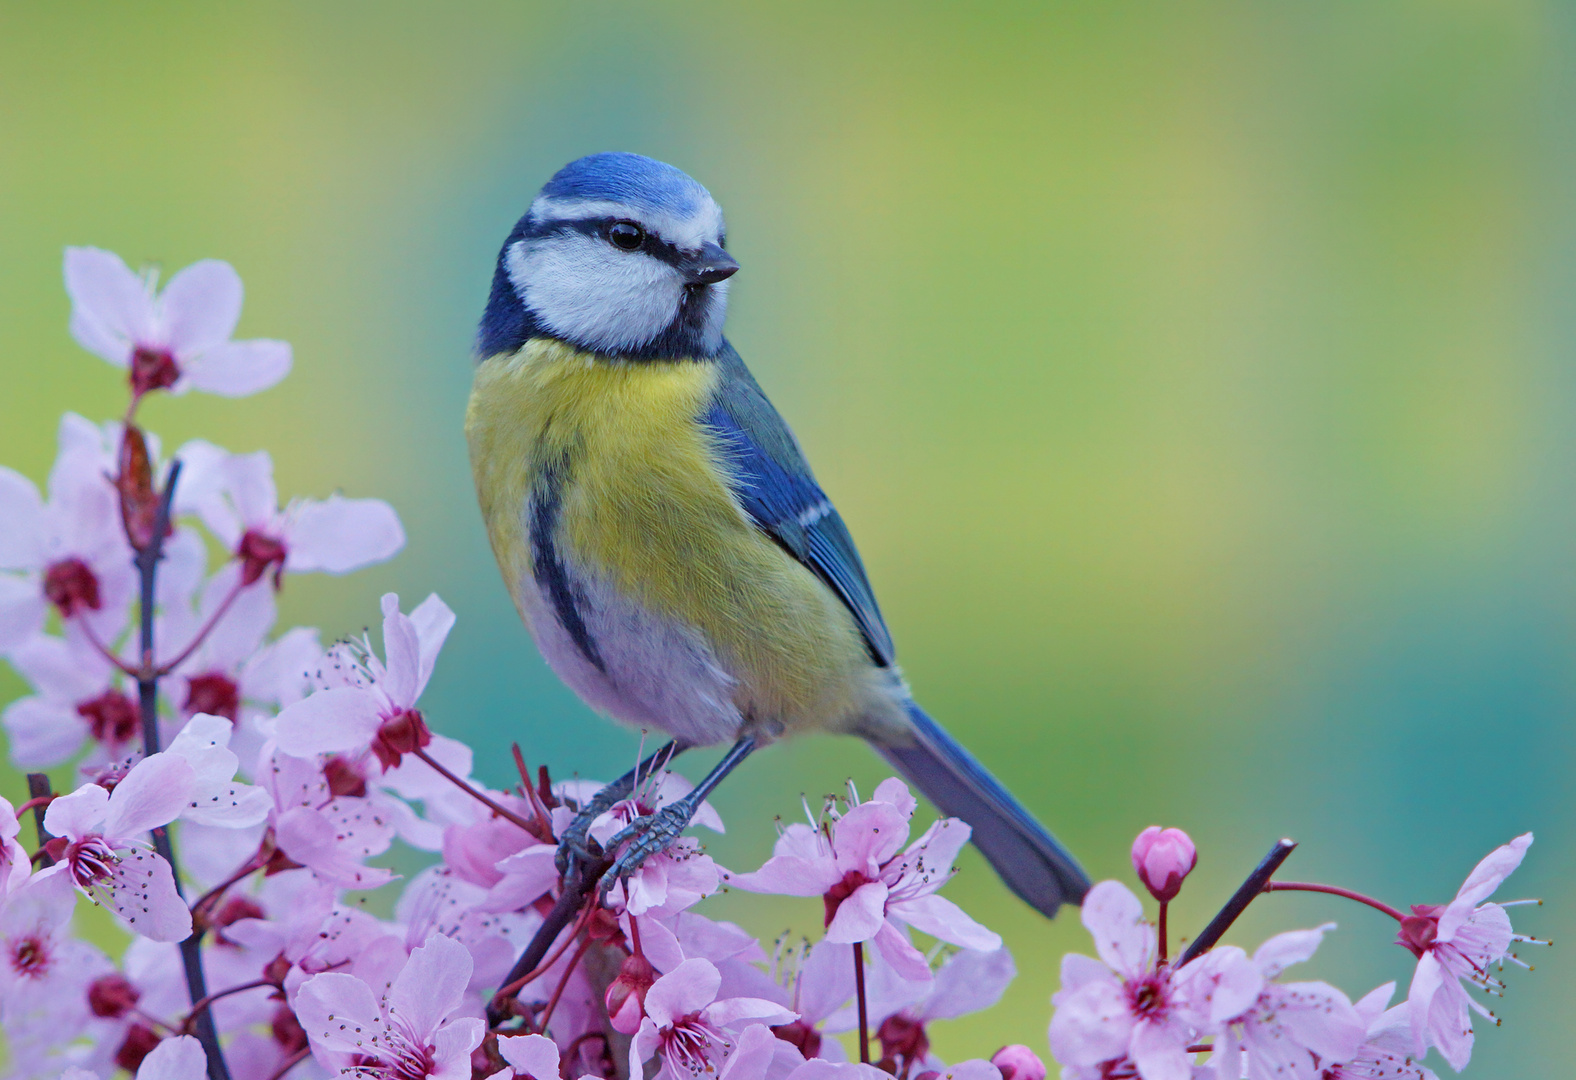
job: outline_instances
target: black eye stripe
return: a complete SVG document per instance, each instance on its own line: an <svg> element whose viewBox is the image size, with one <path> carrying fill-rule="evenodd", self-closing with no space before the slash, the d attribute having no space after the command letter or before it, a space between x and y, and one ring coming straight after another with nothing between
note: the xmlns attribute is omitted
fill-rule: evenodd
<svg viewBox="0 0 1576 1080"><path fill-rule="evenodd" d="M523 239L537 239L557 234L579 233L612 245L608 235L610 228L618 223L639 224L626 218L601 217L585 219L550 221L529 226L523 234ZM644 238L640 251L671 265L678 265L685 257L677 246L668 242L650 230L644 230Z"/></svg>

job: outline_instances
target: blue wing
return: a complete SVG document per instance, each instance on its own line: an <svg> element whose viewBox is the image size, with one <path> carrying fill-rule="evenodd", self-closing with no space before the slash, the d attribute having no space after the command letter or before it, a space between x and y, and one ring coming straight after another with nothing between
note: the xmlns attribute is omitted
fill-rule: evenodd
<svg viewBox="0 0 1576 1080"><path fill-rule="evenodd" d="M719 387L703 421L716 431L731 468L734 494L754 522L783 548L831 587L856 618L873 659L884 667L894 663L894 648L855 545L842 519L819 486L787 424L768 401L731 345L725 344L717 359L721 372Z"/></svg>

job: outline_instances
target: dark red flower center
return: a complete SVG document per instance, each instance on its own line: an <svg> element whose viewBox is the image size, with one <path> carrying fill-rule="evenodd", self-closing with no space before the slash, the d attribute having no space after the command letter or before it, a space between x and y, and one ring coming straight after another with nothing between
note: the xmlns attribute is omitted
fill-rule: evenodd
<svg viewBox="0 0 1576 1080"><path fill-rule="evenodd" d="M213 917L212 924L216 932L215 940L217 944L235 947L239 944L224 935L223 930L231 924L244 919L261 919L266 917L265 911L256 901L244 896L233 896L228 899Z"/></svg>
<svg viewBox="0 0 1576 1080"><path fill-rule="evenodd" d="M869 879L859 871L850 870L823 895L825 925L830 926L841 904L859 888L865 884L869 883Z"/></svg>
<svg viewBox="0 0 1576 1080"><path fill-rule="evenodd" d="M280 588L282 571L288 552L283 542L255 530L248 529L244 534L237 548L237 556L242 560L242 585L250 585L261 579L272 566L275 589Z"/></svg>
<svg viewBox="0 0 1576 1080"><path fill-rule="evenodd" d="M46 570L44 580L44 593L49 602L55 606L63 618L70 618L82 610L99 610L101 605L99 583L96 576L83 560L72 557L51 564Z"/></svg>
<svg viewBox="0 0 1576 1080"><path fill-rule="evenodd" d="M292 1010L287 1005L280 1005L273 1015L270 1026L272 1036L287 1056L305 1050L308 1044L307 1035Z"/></svg>
<svg viewBox="0 0 1576 1080"><path fill-rule="evenodd" d="M76 841L70 841L64 837L54 838L45 845L47 853L57 861L66 861L75 884L86 889L97 883L108 882L118 859L114 850L100 834L90 834Z"/></svg>
<svg viewBox="0 0 1576 1080"><path fill-rule="evenodd" d="M1396 943L1408 949L1419 959L1432 948L1438 933L1438 922L1445 909L1445 905L1412 905L1412 914L1401 921Z"/></svg>
<svg viewBox="0 0 1576 1080"><path fill-rule="evenodd" d="M76 707L76 712L89 722L91 734L96 741L113 747L123 745L140 735L142 729L139 705L127 695L115 689L110 689L97 697L80 703Z"/></svg>
<svg viewBox="0 0 1576 1080"><path fill-rule="evenodd" d="M140 992L124 975L113 973L94 980L88 988L88 1002L93 1015L103 1018L120 1018L140 1001Z"/></svg>
<svg viewBox="0 0 1576 1080"><path fill-rule="evenodd" d="M15 938L11 945L9 961L14 971L21 977L40 977L46 974L50 966L50 957L47 942L37 935L28 935Z"/></svg>
<svg viewBox="0 0 1576 1080"><path fill-rule="evenodd" d="M432 737L419 711L412 709L403 709L384 721L370 746L385 771L398 765L404 754L412 753L429 745Z"/></svg>
<svg viewBox="0 0 1576 1080"><path fill-rule="evenodd" d="M774 1026L770 1029L777 1038L797 1048L806 1059L817 1057L823 1041L822 1035L811 1026L802 1020L797 1020L789 1024Z"/></svg>
<svg viewBox="0 0 1576 1080"><path fill-rule="evenodd" d="M1166 983L1157 971L1128 984L1127 989L1129 999L1133 1012L1142 1018L1156 1018L1166 1013L1170 1009Z"/></svg>
<svg viewBox="0 0 1576 1080"><path fill-rule="evenodd" d="M338 754L328 759L324 766L324 772L331 794L336 797L364 797L368 791L364 776L346 759Z"/></svg>
<svg viewBox="0 0 1576 1080"><path fill-rule="evenodd" d="M140 1023L134 1023L129 1028L122 1044L114 1056L116 1064L134 1074L147 1056L158 1044L161 1040L159 1036L152 1028Z"/></svg>
<svg viewBox="0 0 1576 1080"><path fill-rule="evenodd" d="M139 347L133 353L130 365L130 382L134 395L139 397L152 390L169 388L179 379L181 372L173 356L169 351Z"/></svg>
<svg viewBox="0 0 1576 1080"><path fill-rule="evenodd" d="M238 721L240 702L240 692L238 684L228 676L220 672L209 672L191 678L188 682L188 691L184 709L187 715L202 713L225 717L233 723Z"/></svg>

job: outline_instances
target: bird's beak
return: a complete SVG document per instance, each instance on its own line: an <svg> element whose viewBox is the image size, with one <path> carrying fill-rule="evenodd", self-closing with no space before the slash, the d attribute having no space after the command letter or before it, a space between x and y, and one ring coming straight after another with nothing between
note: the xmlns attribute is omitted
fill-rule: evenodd
<svg viewBox="0 0 1576 1080"><path fill-rule="evenodd" d="M716 243L706 243L700 252L691 255L686 254L677 266L688 285L712 285L730 277L739 270L739 263Z"/></svg>

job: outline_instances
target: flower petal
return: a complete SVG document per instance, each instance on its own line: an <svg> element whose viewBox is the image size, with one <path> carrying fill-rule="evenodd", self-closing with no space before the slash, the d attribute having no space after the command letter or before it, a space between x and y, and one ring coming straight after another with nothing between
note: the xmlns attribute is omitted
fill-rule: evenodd
<svg viewBox="0 0 1576 1080"><path fill-rule="evenodd" d="M933 977L927 960L903 933L889 922L884 922L873 940L882 956L902 978L912 981L927 981Z"/></svg>
<svg viewBox="0 0 1576 1080"><path fill-rule="evenodd" d="M420 642L411 619L400 611L397 593L387 593L381 598L385 674L379 681L381 688L397 708L407 708L414 705L420 689Z"/></svg>
<svg viewBox="0 0 1576 1080"><path fill-rule="evenodd" d="M211 347L183 364L182 385L222 396L243 397L269 389L289 373L292 362L292 349L286 342L256 339L246 341L228 342Z"/></svg>
<svg viewBox="0 0 1576 1080"><path fill-rule="evenodd" d="M294 1003L297 1017L309 1038L320 1047L333 1052L360 1054L373 1052L373 1037L381 1038L385 1029L373 992L368 985L352 975L336 972L314 975L301 984Z"/></svg>
<svg viewBox="0 0 1576 1080"><path fill-rule="evenodd" d="M1487 899L1511 872L1519 866L1533 840L1533 834L1529 832L1496 849L1478 863L1439 920L1436 940L1449 941L1477 904Z"/></svg>
<svg viewBox="0 0 1576 1080"><path fill-rule="evenodd" d="M513 1067L515 1072L538 1080L555 1080L559 1075L560 1054L555 1042L542 1035L504 1036L498 1039L499 1054Z"/></svg>
<svg viewBox="0 0 1576 1080"><path fill-rule="evenodd" d="M83 347L122 368L128 365L135 342L152 343L154 329L154 308L142 280L114 253L91 247L66 248L64 263L65 287L72 300L71 334Z"/></svg>
<svg viewBox="0 0 1576 1080"><path fill-rule="evenodd" d="M206 1054L197 1039L188 1035L164 1039L145 1057L136 1072L136 1080L203 1080L207 1073Z"/></svg>
<svg viewBox="0 0 1576 1080"><path fill-rule="evenodd" d="M1193 1073L1189 1058L1185 1051L1188 1041L1187 1032L1175 1026L1140 1020L1135 1024L1130 1046L1130 1055L1143 1080L1191 1080Z"/></svg>
<svg viewBox="0 0 1576 1080"><path fill-rule="evenodd" d="M1330 922L1310 930L1284 932L1267 940L1254 952L1253 961L1265 979L1275 979L1288 967L1309 960L1314 954L1322 940L1324 934L1335 929L1337 924Z"/></svg>
<svg viewBox="0 0 1576 1080"><path fill-rule="evenodd" d="M42 500L35 484L12 469L0 466L0 569L15 570L40 569L44 561L44 520Z"/></svg>
<svg viewBox="0 0 1576 1080"><path fill-rule="evenodd" d="M916 1010L922 1020L952 1019L989 1008L998 1002L1017 973L1010 950L999 948L991 951L967 949L954 955L936 972L931 992Z"/></svg>
<svg viewBox="0 0 1576 1080"><path fill-rule="evenodd" d="M321 572L343 574L390 558L404 546L406 537L397 514L386 502L376 499L348 499L334 495L323 501L307 500L298 505L289 533L286 569L291 572Z"/></svg>
<svg viewBox="0 0 1576 1080"><path fill-rule="evenodd" d="M434 933L423 946L412 950L409 960L395 980L389 996L389 1015L400 1017L420 1039L429 1039L446 1017L460 1005L474 967L470 953L463 945L451 938Z"/></svg>
<svg viewBox="0 0 1576 1080"><path fill-rule="evenodd" d="M935 894L889 904L888 916L907 923L914 928L939 939L965 948L991 952L1001 948L1003 943L1000 935L981 925L950 900Z"/></svg>
<svg viewBox="0 0 1576 1080"><path fill-rule="evenodd" d="M69 794L58 797L49 804L45 814L45 829L54 836L65 836L74 840L96 830L105 815L110 796L108 791L95 784L86 784Z"/></svg>
<svg viewBox="0 0 1576 1080"><path fill-rule="evenodd" d="M1059 1001L1049 1027L1049 1042L1055 1059L1066 1066L1090 1066L1122 1056L1129 1048L1133 1027L1133 1020L1120 984L1116 979L1108 978L1088 982Z"/></svg>
<svg viewBox="0 0 1576 1080"><path fill-rule="evenodd" d="M114 788L106 809L103 830L106 837L134 839L153 828L171 823L186 807L196 790L197 777L190 763L178 756L162 752L138 762Z"/></svg>
<svg viewBox="0 0 1576 1080"><path fill-rule="evenodd" d="M366 746L375 734L381 721L378 712L380 702L374 692L358 687L336 687L314 693L283 709L276 719L276 739L280 749L291 756L306 758L321 753L335 753Z"/></svg>
<svg viewBox="0 0 1576 1080"><path fill-rule="evenodd" d="M0 573L0 655L9 652L21 646L31 637L43 629L47 612L47 605L39 582L33 578Z"/></svg>
<svg viewBox="0 0 1576 1080"><path fill-rule="evenodd" d="M1155 931L1143 918L1143 909L1138 899L1127 887L1116 881L1104 881L1095 885L1086 896L1081 908L1081 920L1093 937L1100 957L1112 969L1129 978L1138 976L1146 970L1155 949Z"/></svg>
<svg viewBox="0 0 1576 1080"><path fill-rule="evenodd" d="M811 860L794 855L773 855L759 870L731 876L729 885L752 892L794 896L821 896L841 878L830 858Z"/></svg>
<svg viewBox="0 0 1576 1080"><path fill-rule="evenodd" d="M158 298L159 312L165 333L165 342L180 363L230 339L239 319L243 298L243 289L240 277L228 262L208 258L192 264L177 272L169 281Z"/></svg>
<svg viewBox="0 0 1576 1080"><path fill-rule="evenodd" d="M191 914L177 890L170 866L161 856L140 848L119 851L120 859L111 871L108 906L127 923L131 930L155 942L181 942L192 934Z"/></svg>
<svg viewBox="0 0 1576 1080"><path fill-rule="evenodd" d="M840 903L832 920L826 927L825 940L849 944L871 940L884 925L888 888L882 881L862 884Z"/></svg>
<svg viewBox="0 0 1576 1080"><path fill-rule="evenodd" d="M662 1027L671 1026L675 1020L705 1007L713 1002L721 985L721 976L716 966L704 959L694 958L686 960L667 974L656 980L647 992L645 1003L647 1016Z"/></svg>

